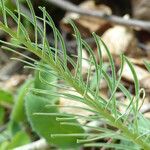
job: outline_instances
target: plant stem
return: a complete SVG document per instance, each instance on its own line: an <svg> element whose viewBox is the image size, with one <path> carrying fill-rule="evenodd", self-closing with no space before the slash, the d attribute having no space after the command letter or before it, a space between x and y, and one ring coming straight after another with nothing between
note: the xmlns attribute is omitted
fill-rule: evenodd
<svg viewBox="0 0 150 150"><path fill-rule="evenodd" d="M116 121L116 119L111 115L110 114L107 110L103 109L98 109L97 111L102 115L103 115L104 118L108 119L113 126L119 129L123 132L122 134L133 141L133 142L137 144L145 150L150 150L150 145L143 141L142 139L138 138L140 136L136 133L133 133L132 131L127 128L129 127L124 126L122 122L120 121Z"/></svg>

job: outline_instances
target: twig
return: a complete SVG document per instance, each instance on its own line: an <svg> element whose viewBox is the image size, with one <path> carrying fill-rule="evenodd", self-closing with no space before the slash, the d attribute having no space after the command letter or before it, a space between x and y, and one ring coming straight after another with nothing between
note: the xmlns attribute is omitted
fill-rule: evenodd
<svg viewBox="0 0 150 150"><path fill-rule="evenodd" d="M150 23L149 21L145 21L134 19L128 19L128 20L121 17L120 17L113 15L108 15L102 12L94 10L89 10L81 8L67 1L63 0L45 0L52 4L65 10L77 13L83 15L97 17L108 21L113 23L122 25L127 26L136 27L146 30L150 32Z"/></svg>

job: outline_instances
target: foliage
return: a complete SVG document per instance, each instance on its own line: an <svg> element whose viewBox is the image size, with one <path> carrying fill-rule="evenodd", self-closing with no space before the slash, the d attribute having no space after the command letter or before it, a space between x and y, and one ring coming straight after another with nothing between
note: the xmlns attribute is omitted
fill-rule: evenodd
<svg viewBox="0 0 150 150"><path fill-rule="evenodd" d="M36 95L31 92L31 93L28 94L25 99L26 99L25 103L26 109L26 113L29 121L34 131L35 131L41 136L42 136L49 142L59 146L60 147L65 148L71 145L71 147L75 147L79 144L76 144L76 138L72 137L73 138L68 137L64 138L59 137L55 138L51 137L50 135L57 132L58 134L63 133L67 134L74 133L82 133L83 131L84 130L80 127L64 125L60 125L60 122L55 119L58 117L60 117L61 116L57 113L59 112L56 106L50 109L47 107L44 106L49 105L54 105L58 100L58 96L56 97L51 95L49 96L41 93L37 93L37 95ZM57 77L48 73L47 73L40 71L36 71L35 76L34 84L33 87L39 90L47 90L47 92L51 92L53 93L57 91L57 88L48 84L41 82L40 78L42 78L48 82L49 83L53 82L57 82ZM45 116L41 115L36 115L35 113L51 114L52 113L57 115L48 116L50 115ZM40 66L43 63L41 63L39 64L40 68L44 68ZM49 70L51 70L50 67Z"/></svg>
<svg viewBox="0 0 150 150"><path fill-rule="evenodd" d="M1 104L5 103L12 104L13 102L13 97L12 93L8 92L4 90L0 89L0 102Z"/></svg>
<svg viewBox="0 0 150 150"><path fill-rule="evenodd" d="M150 72L150 63L145 61L145 65L148 71Z"/></svg>
<svg viewBox="0 0 150 150"><path fill-rule="evenodd" d="M77 63L70 57L67 54L65 43L62 36L54 24L51 18L44 8L39 8L43 14L43 18L37 17L34 12L31 2L26 0L32 14L32 18L22 13L20 10L19 2L17 1L17 16L9 9L4 4L2 10L4 18L4 23L0 22L0 29L8 33L17 43L12 43L2 42L6 45L1 48L19 53L12 49L18 48L27 50L35 54L42 60L40 63L32 58L25 56L21 53L20 54L32 62L20 60L27 64L27 67L37 70L35 79L33 83L30 87L27 96L25 96L23 91L23 97L25 97L25 109L28 120L35 132L46 139L51 144L53 144L62 148L70 148L79 146L81 144L87 147L102 147L120 149L141 149L150 150L149 139L150 141L149 133L149 129L145 131L141 126L140 118L143 118L142 124L149 124L149 120L143 117L139 110L141 106L139 103L140 95L143 90L140 89L139 82L136 73L132 64L125 55L121 55L121 68L117 74L112 56L104 43L99 36L94 33L93 34L99 53L100 62L98 63L91 48L86 41L82 40L81 36L77 28L71 20L70 23L73 27L78 47ZM69 100L82 102L89 107L88 111L94 113L93 115L86 117L82 115L77 115L66 113L61 113L59 110L59 106L57 103L60 97L64 97ZM135 89L135 96L133 97L120 81L125 62L129 66L134 79ZM90 60L87 60L90 64L86 81L85 82L82 76L82 48L86 49L90 56ZM78 117L88 121L96 120L102 121L107 125L114 127L109 129L96 126L88 126L77 121ZM100 84L102 78L105 79L108 85L111 96L108 100L99 95ZM104 46L110 62L110 66L112 74L108 75L106 70L103 64L101 46ZM31 23L34 28L35 34L35 41L32 42L28 33L21 20L24 19ZM47 24L51 27L53 31L55 42L53 47L50 46L46 36L46 28ZM115 93L118 89L122 91L129 101L129 105L124 105L116 99ZM90 80L91 74L91 68L95 68L95 75L97 84L96 89L91 88L89 82L93 82ZM8 16L13 18L17 25L17 33L9 27L7 19ZM110 144L93 141L99 141L104 138L111 138L115 141L115 144ZM70 94L66 92L60 92L58 89L68 90L70 86L78 94ZM71 73L67 66L67 62L70 62L74 68L75 74ZM87 128L97 131L93 134L83 130ZM125 110L124 114L118 110L119 106L123 106ZM43 21L43 27L37 25L37 20ZM58 42L61 42L61 48L58 49ZM38 42L38 39L42 39L42 43ZM24 100L19 100L22 105ZM83 107L80 107L80 109L87 109ZM122 142L117 143L118 139Z"/></svg>

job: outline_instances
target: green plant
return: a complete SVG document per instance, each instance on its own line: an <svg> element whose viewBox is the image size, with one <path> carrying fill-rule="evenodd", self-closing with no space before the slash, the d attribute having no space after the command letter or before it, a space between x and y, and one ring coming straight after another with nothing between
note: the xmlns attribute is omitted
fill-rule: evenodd
<svg viewBox="0 0 150 150"><path fill-rule="evenodd" d="M149 140L150 142L148 126L147 129L142 128L141 124L141 120L147 124L148 120L139 112L140 106L139 102L141 90L137 76L132 64L125 55L121 55L121 66L118 77L117 76L113 59L104 42L94 32L93 34L98 50L100 62L98 63L91 48L82 38L77 28L71 20L70 23L73 27L78 48L77 64L72 58L67 55L65 43L62 36L54 24L51 18L44 8L39 7L39 8L43 14L43 18L37 17L35 14L30 1L26 0L32 15L32 19L20 11L19 3L17 0L17 16L4 5L1 5L3 8L4 23L0 22L0 29L9 34L13 40L18 41L15 43L11 43L3 42L6 46L1 47L4 49L19 53L12 49L18 48L26 50L31 52L38 56L42 60L40 63L32 58L27 57L20 53L19 54L25 57L32 62L20 60L27 64L29 69L30 68L37 70L37 78L32 85L25 99L25 108L28 119L34 131L36 131L39 135L43 137L50 143L65 149L74 147L75 148L81 145L81 144L88 147L94 146L95 147L102 147L120 149L141 149L150 150ZM57 103L60 97L64 97L74 101L78 101L85 104L89 107L88 111L95 113L91 116L85 117L85 116L59 112L59 106ZM133 75L135 87L135 96L133 97L120 81L123 69L124 63L127 63ZM88 70L87 80L84 82L82 75L82 48L84 47L90 55L90 61L89 59L90 66ZM115 129L110 128L108 129L104 127L90 126L78 122L76 118L81 118L88 121L95 120L103 121L105 124L115 128ZM100 84L103 77L108 85L111 95L109 99L105 99L99 95ZM109 58L112 75L108 75L103 65L101 47L104 46ZM34 28L35 34L35 42L31 41L28 33L21 21L21 19L25 19L31 23ZM115 94L117 89L121 90L127 98L129 102L129 105L124 105L116 99ZM52 28L54 35L54 47L50 46L46 36L46 25L48 25ZM89 85L91 74L91 69L93 66L95 70L95 77L97 84L96 89L91 89ZM13 18L17 25L17 32L11 29L7 22L7 15ZM92 142L103 138L112 138L116 143L116 144L112 144ZM78 94L61 93L58 89L68 90L71 86ZM71 73L67 66L67 62L70 62L74 68L75 74ZM84 129L87 128L93 129L96 133L87 133ZM126 112L121 113L118 108L122 104ZM43 28L37 24L37 20L43 21ZM61 48L58 50L58 42L61 42ZM39 38L42 39L42 44L37 42ZM63 85L59 81L61 80L65 81ZM78 107L81 109L87 109L83 107ZM117 144L118 140L122 141ZM38 85L36 83L38 79ZM69 106L73 108L75 106ZM21 33L23 33L23 37Z"/></svg>

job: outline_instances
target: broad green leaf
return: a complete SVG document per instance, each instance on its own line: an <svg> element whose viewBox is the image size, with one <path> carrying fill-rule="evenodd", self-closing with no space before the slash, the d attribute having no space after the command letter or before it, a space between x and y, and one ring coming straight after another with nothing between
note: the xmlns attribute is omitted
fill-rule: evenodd
<svg viewBox="0 0 150 150"><path fill-rule="evenodd" d="M71 137L66 138L58 137L52 137L51 134L55 134L56 133L60 134L83 133L83 129L80 127L70 126L66 125L62 125L61 126L60 121L56 121L56 117L60 117L59 115L57 116L52 116L54 115L48 116L40 115L36 115L33 113L59 113L58 109L56 107L48 108L45 106L48 105L53 104L58 101L58 96L51 95L38 92L36 92L36 95L30 93L26 96L25 105L27 117L31 125L33 130L40 136L44 137L48 142L62 148L72 147L76 147L80 145L76 143L77 137ZM35 76L34 84L34 88L36 88L39 90L47 90L47 92L54 93L57 91L57 88L49 84L52 83L57 83L57 76L55 76L47 72L41 71L36 71ZM47 69L51 70L50 68L46 68L44 67L44 63L40 62L38 66L39 67L44 70Z"/></svg>
<svg viewBox="0 0 150 150"><path fill-rule="evenodd" d="M5 115L5 111L3 107L0 107L0 125L3 124L4 119Z"/></svg>
<svg viewBox="0 0 150 150"><path fill-rule="evenodd" d="M8 141L4 141L4 142L0 144L0 150L6 150L9 144L9 142Z"/></svg>
<svg viewBox="0 0 150 150"><path fill-rule="evenodd" d="M12 139L9 144L7 148L9 150L9 149L13 149L14 148L25 144L30 143L30 139L28 135L26 135L28 134L23 131L21 131L17 133L16 134Z"/></svg>
<svg viewBox="0 0 150 150"><path fill-rule="evenodd" d="M34 87L38 89L49 90L52 92L57 90L56 87L50 85L47 83L57 83L57 77L47 72L37 70L36 72L35 70L35 74ZM44 70L48 69L51 70L50 68L44 68L44 65L41 61L38 66L40 68ZM50 100L53 100L53 103L56 99L56 97L52 96ZM38 95L49 98L49 96L41 94Z"/></svg>
<svg viewBox="0 0 150 150"><path fill-rule="evenodd" d="M8 130L5 131L0 134L0 150L11 150L15 148L16 147L26 144L31 142L28 134L26 133L24 133L26 132L22 130L18 132L12 136Z"/></svg>
<svg viewBox="0 0 150 150"><path fill-rule="evenodd" d="M8 130L12 136L16 135L16 133L18 133L21 129L22 131L22 126L19 124L20 123L13 120L10 120L7 126L8 128Z"/></svg>
<svg viewBox="0 0 150 150"><path fill-rule="evenodd" d="M0 89L0 104L4 104L2 103L7 104L13 104L13 95L8 91L7 91Z"/></svg>
<svg viewBox="0 0 150 150"><path fill-rule="evenodd" d="M59 111L55 108L57 107L49 108L45 107L46 105L51 104L49 100L39 96L36 96L32 94L28 94L26 98L26 111L28 119L33 129L38 135L43 137L51 144L53 144L62 148L71 148L79 146L80 145L76 143L78 137L52 137L51 134L57 134L55 133L62 134L66 134L79 133L83 133L83 129L80 127L65 125L61 125L59 121L56 121L56 117L60 117L61 116L56 116L38 115L33 114L36 113L54 113Z"/></svg>
<svg viewBox="0 0 150 150"><path fill-rule="evenodd" d="M15 106L14 104L13 110L11 114L11 120L17 122L24 121L25 117L24 101L26 93L27 93L27 89L30 87L33 82L33 80L29 79L27 79L27 80L21 87L18 92L18 95L16 97Z"/></svg>

